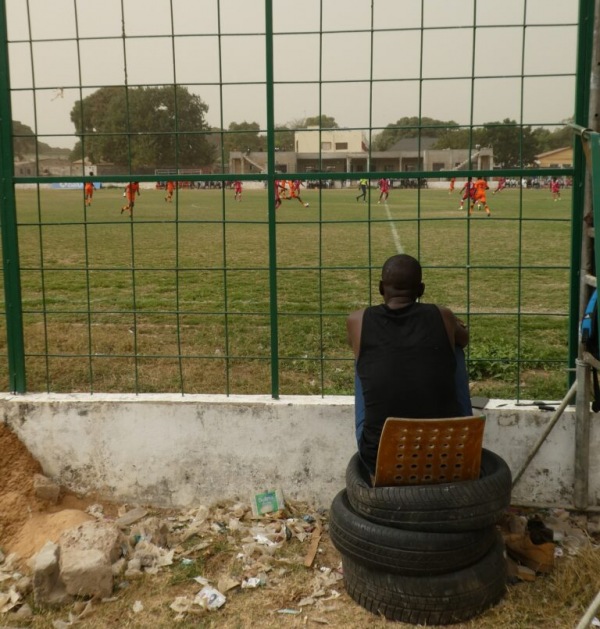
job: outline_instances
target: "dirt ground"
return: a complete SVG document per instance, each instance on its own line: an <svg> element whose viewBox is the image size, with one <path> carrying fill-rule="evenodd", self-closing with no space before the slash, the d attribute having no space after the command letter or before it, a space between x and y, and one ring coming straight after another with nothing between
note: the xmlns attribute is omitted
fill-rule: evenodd
<svg viewBox="0 0 600 629"><path fill-rule="evenodd" d="M114 595L106 601L78 601L58 609L37 609L30 591L9 611L0 614L0 628L64 629L74 625L90 629L223 627L227 628L314 627L353 628L410 627L403 623L392 623L370 613L355 603L344 590L340 555L331 543L327 530L327 514L307 505L287 501L285 512L260 521L252 520L239 504L225 502L186 512L165 511L148 508L148 518L159 518L173 526L188 527L202 508L207 515L203 529L192 535L176 551L173 563L137 577L116 579ZM98 501L95 496L77 496L64 491L57 505L38 500L34 494L33 475L41 472L40 465L7 427L0 422L0 549L5 556L16 552L18 573L28 574L27 559L37 552L47 540L58 541L61 532L93 518L113 519L136 505L119 505ZM600 548L598 537L584 531L586 519L584 514L569 514L569 522L582 533L578 548L563 548L553 571L530 582L517 581L509 586L505 598L495 607L469 622L453 626L468 629L562 628L575 626L600 588ZM203 577L224 592L227 601L218 609L209 611L187 605L203 586L197 579ZM256 526L291 532L267 553L248 551L248 531L256 532ZM0 553L0 597L12 581L2 579L2 557ZM253 555L252 562L241 565L243 553ZM260 583L255 587L250 585L252 574Z"/></svg>

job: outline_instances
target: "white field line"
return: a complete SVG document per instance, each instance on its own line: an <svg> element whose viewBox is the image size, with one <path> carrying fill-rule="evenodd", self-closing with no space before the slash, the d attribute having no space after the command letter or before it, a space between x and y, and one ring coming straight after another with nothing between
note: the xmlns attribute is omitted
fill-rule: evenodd
<svg viewBox="0 0 600 629"><path fill-rule="evenodd" d="M389 207L387 200L384 203L385 210L388 218L393 240L398 254L404 253L403 247L402 247L399 235L395 225L392 221L393 219Z"/></svg>

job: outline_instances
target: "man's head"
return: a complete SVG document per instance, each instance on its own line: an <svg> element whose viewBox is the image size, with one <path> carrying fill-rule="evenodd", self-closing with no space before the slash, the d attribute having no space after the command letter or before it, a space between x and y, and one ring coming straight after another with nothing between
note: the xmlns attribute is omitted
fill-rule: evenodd
<svg viewBox="0 0 600 629"><path fill-rule="evenodd" d="M405 254L401 254L390 257L384 264L382 270L382 275L379 286L379 292L384 298L385 302L392 298L401 298L407 301L414 301L423 295L425 286L422 281L422 271L420 263L416 259L409 255Z"/></svg>

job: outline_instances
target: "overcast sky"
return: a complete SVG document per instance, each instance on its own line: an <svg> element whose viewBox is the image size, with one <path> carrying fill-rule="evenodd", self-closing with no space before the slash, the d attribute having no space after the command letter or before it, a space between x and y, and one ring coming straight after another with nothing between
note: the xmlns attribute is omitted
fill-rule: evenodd
<svg viewBox="0 0 600 629"><path fill-rule="evenodd" d="M275 123L284 124L322 113L334 117L340 126L365 129L382 127L403 117L419 115L466 124L476 124L508 118L536 126L557 124L574 114L578 1L566 0L273 0L275 101ZM37 130L41 140L55 146L72 147L75 141L69 115L74 103L102 86L183 84L209 105L207 120L211 126L226 128L232 122L256 122L266 127L265 1L259 0L6 0L8 25L13 117ZM126 36L124 47L122 36L123 23Z"/></svg>

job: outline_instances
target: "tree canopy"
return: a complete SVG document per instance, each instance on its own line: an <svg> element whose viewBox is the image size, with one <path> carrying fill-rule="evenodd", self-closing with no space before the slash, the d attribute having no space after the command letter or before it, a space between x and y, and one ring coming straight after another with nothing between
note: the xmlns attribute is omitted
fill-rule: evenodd
<svg viewBox="0 0 600 629"><path fill-rule="evenodd" d="M487 122L482 127L473 129L461 127L454 121L443 121L425 117L404 117L392 124L388 124L384 130L373 139L373 150L383 151L389 150L399 139L420 136L437 138L434 149L462 149L479 145L483 147L491 147L494 152L494 160L496 164L506 167L515 167L533 164L536 154L572 145L572 131L567 127L561 127L551 131L542 127L534 129L529 126L521 126L516 121L507 118L501 121Z"/></svg>
<svg viewBox="0 0 600 629"><path fill-rule="evenodd" d="M259 134L260 130L260 125L256 122L244 122L239 123L235 122L231 122L228 128L228 133L225 133L223 142L226 156L232 151L239 151L243 152L256 151L262 151L266 150L266 137Z"/></svg>
<svg viewBox="0 0 600 629"><path fill-rule="evenodd" d="M295 146L294 144L295 140L294 131L289 129L285 124L280 126L276 126L275 133L275 144L276 150L283 151L294 151Z"/></svg>
<svg viewBox="0 0 600 629"><path fill-rule="evenodd" d="M110 162L122 167L131 164L131 169L186 168L206 166L213 162L215 150L207 138L208 126L204 117L209 108L198 95L191 94L187 88L180 86L136 87L132 88L110 87L101 88L81 101L77 101L71 111L71 119L80 138L72 153L73 159L80 159L86 156L93 162Z"/></svg>
<svg viewBox="0 0 600 629"><path fill-rule="evenodd" d="M491 122L485 124L479 135L479 145L493 148L494 154L494 162L505 167L518 167L533 164L536 155L540 152L538 143L530 126L520 126L513 120L507 118L500 122Z"/></svg>
<svg viewBox="0 0 600 629"><path fill-rule="evenodd" d="M31 127L20 122L20 121L12 120L13 148L14 155L19 159L24 159L28 155L34 155L36 151L40 154L45 154L58 152L60 153L69 149L55 149L45 143L37 141L35 134Z"/></svg>
<svg viewBox="0 0 600 629"><path fill-rule="evenodd" d="M552 130L542 127L537 128L532 131L538 143L540 152L545 152L553 150L572 146L573 142L573 130L568 126L564 126ZM574 120L572 118L561 121L566 125Z"/></svg>
<svg viewBox="0 0 600 629"><path fill-rule="evenodd" d="M421 136L438 138L453 129L458 128L458 124L453 121L442 121L427 117L420 118L416 116L401 118L394 123L388 124L383 131L373 138L373 148L377 151L385 151L401 139Z"/></svg>
<svg viewBox="0 0 600 629"><path fill-rule="evenodd" d="M323 114L306 118L302 127L306 128L307 127L316 126L324 129L339 128L339 126L334 117Z"/></svg>

